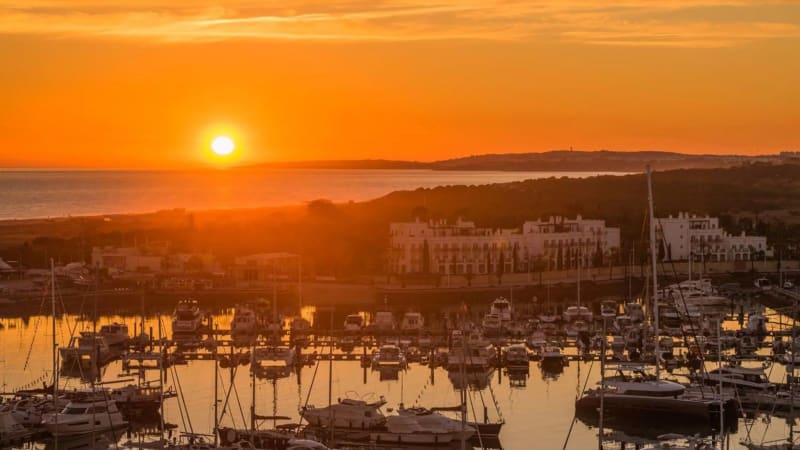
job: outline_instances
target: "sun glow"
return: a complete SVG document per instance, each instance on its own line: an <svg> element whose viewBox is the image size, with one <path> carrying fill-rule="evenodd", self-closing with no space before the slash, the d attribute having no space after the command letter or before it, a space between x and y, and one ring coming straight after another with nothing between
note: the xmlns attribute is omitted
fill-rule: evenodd
<svg viewBox="0 0 800 450"><path fill-rule="evenodd" d="M218 136L211 142L211 147L214 153L221 156L225 156L230 154L234 151L235 147L234 141L230 138L226 136Z"/></svg>

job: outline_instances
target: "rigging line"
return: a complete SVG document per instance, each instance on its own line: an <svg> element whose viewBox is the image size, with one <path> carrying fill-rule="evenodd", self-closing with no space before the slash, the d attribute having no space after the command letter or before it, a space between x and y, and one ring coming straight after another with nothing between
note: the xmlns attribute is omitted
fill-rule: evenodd
<svg viewBox="0 0 800 450"><path fill-rule="evenodd" d="M761 442L763 443L765 439L767 432L769 428L769 425L771 425L771 420L770 420L765 428L761 438ZM773 417L777 404L778 403L774 401L772 409L769 415L770 418ZM793 416L790 420L794 420ZM791 402L795 399L790 399Z"/></svg>
<svg viewBox="0 0 800 450"><path fill-rule="evenodd" d="M194 433L193 425L192 424L188 406L187 406L184 393L180 379L175 366L172 366L174 378L174 383L177 383L177 386L180 392L179 399L183 404L183 406L186 412L186 419L189 425L189 428L192 433Z"/></svg>
<svg viewBox="0 0 800 450"><path fill-rule="evenodd" d="M111 433L114 438L113 442L114 444L114 448L118 450L118 442L119 438L117 436L116 430L112 427ZM107 389L102 389L103 396L105 401L108 402L109 400L109 393ZM106 414L110 424L114 424L113 423L110 410L106 406ZM123 433L120 429L120 438L122 437Z"/></svg>
<svg viewBox="0 0 800 450"><path fill-rule="evenodd" d="M225 398L224 402L222 406L222 412L220 416L220 421L223 419L227 412L227 408L229 399L232 389L228 389L227 392L225 388L225 383L221 373L216 374L221 382L221 384ZM230 414L232 423L234 428L236 428L236 419L233 414Z"/></svg>
<svg viewBox="0 0 800 450"><path fill-rule="evenodd" d="M562 450L566 450L572 432L574 428L574 426L578 419L577 416L577 410L574 415L567 434ZM591 372L593 367L594 358L590 363L589 369L587 373L586 378L584 385L583 392L585 392L587 387ZM605 388L601 383L600 389ZM601 373L601 378L603 375Z"/></svg>
<svg viewBox="0 0 800 450"><path fill-rule="evenodd" d="M744 409L741 404L741 400L739 394L738 389L733 390L736 394L737 400L740 405L742 415L745 419L745 424L746 434L745 438L746 442L752 442L751 433L756 421L756 415L757 417L759 407L757 406L756 412L754 415L754 419L748 421L746 417L748 417L744 413Z"/></svg>
<svg viewBox="0 0 800 450"><path fill-rule="evenodd" d="M184 430L188 429L187 428L185 419L181 402L179 399L178 404L179 413ZM174 367L170 367L170 369L168 370L173 381L173 385L177 385L175 381ZM177 390L179 396L183 395L182 394L182 393L179 386Z"/></svg>
<svg viewBox="0 0 800 450"><path fill-rule="evenodd" d="M233 376L231 386L232 386L232 390L235 394L235 396L238 406L242 420L242 423L245 424L245 429L246 427L247 421L246 421L243 408L241 402L241 400L236 387L235 378L239 366L233 369ZM254 388L255 391L255 385ZM254 407L255 409L255 404Z"/></svg>
<svg viewBox="0 0 800 450"><path fill-rule="evenodd" d="M302 410L305 410L308 404L313 386L320 364L320 360L317 360L315 367L306 397L305 401L302 407ZM297 427L298 431L302 423L304 417L301 412Z"/></svg>
<svg viewBox="0 0 800 450"><path fill-rule="evenodd" d="M29 346L25 361L23 368L23 372L27 369L35 340L38 333L38 329L43 310L49 287L46 287L43 291L42 300L40 303L40 307L38 315L36 320L34 323L34 328L30 346ZM52 319L55 320L55 318Z"/></svg>
<svg viewBox="0 0 800 450"><path fill-rule="evenodd" d="M480 433L479 427L477 426L478 420L477 413L476 415L474 404L472 397L473 396L468 396L468 399L476 425L474 428L478 437L480 447L485 450L485 447L483 443L483 440Z"/></svg>
<svg viewBox="0 0 800 450"><path fill-rule="evenodd" d="M67 313L67 309L64 302L63 297L60 292L56 290L58 295L59 301L63 312L65 316L64 320L70 333L68 343L75 336L75 332L78 326L79 319L76 318L74 325L70 325L70 322ZM83 317L83 311L88 293L88 287L82 298L77 317Z"/></svg>
<svg viewBox="0 0 800 450"><path fill-rule="evenodd" d="M501 410L500 412L499 404L490 382L488 386L496 412L500 421L504 421L502 414ZM482 391L479 391L480 396L483 406L485 406L485 403Z"/></svg>

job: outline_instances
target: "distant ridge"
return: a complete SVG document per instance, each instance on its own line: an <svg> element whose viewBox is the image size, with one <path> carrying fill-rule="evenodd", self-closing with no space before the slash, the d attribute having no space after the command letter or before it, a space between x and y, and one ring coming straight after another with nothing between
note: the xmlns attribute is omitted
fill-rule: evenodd
<svg viewBox="0 0 800 450"><path fill-rule="evenodd" d="M800 162L798 155L791 153L755 156L733 155L687 154L663 151L633 151L629 152L604 150L592 151L557 150L539 153L518 153L484 154L430 162L386 160L377 159L359 160L330 160L266 163L247 167L270 168L341 169L401 169L535 171L551 172L568 171L641 172L647 163L657 170L691 169L702 168L726 168L754 162L773 163Z"/></svg>

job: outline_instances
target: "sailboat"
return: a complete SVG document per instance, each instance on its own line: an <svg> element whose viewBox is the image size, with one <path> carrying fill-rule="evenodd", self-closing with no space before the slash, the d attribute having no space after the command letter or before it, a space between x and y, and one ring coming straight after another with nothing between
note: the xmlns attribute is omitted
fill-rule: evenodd
<svg viewBox="0 0 800 450"><path fill-rule="evenodd" d="M576 412L598 411L602 403L604 409L618 417L627 416L639 419L645 418L655 421L670 421L696 423L719 423L722 415L727 423L737 420L737 411L734 399L724 400L711 394L698 396L687 395L685 387L678 383L661 379L660 365L656 363L654 376L647 374L642 368L617 366L618 374L614 377L606 378L604 372L600 387L588 391L575 402ZM658 292L656 258L656 231L654 215L651 175L649 165L647 169L650 233L650 246L652 270L653 294L651 298L653 302L653 314L655 337L655 353L660 354L659 304L656 293Z"/></svg>

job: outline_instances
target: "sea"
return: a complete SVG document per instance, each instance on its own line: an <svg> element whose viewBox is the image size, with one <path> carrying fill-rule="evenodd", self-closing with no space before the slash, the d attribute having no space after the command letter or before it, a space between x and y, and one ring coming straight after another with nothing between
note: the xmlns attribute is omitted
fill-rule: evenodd
<svg viewBox="0 0 800 450"><path fill-rule="evenodd" d="M288 169L245 169L186 171L143 171L121 170L84 171L44 170L0 170L0 220L149 212L178 208L193 210L263 207L294 205L318 199L326 199L336 202L360 201L376 198L394 191L452 185L477 185L556 177L586 177L603 174L617 175L622 173L580 172L445 171L424 170Z"/></svg>
<svg viewBox="0 0 800 450"><path fill-rule="evenodd" d="M220 426L249 427L251 402L255 399L255 414L266 416L287 416L290 423L298 423L300 408L306 405L323 406L344 398L371 400L385 398L384 414L391 414L399 405L432 407L459 405L460 387L459 374L413 362L408 369L387 374L362 367L359 360L362 351L357 347L351 361L321 361L293 371L282 379L256 379L254 388L248 365L215 370L213 362L206 360L189 361L184 365L175 365L166 371L164 385L177 391L180 396L165 401L163 420L174 427L165 437L175 438L181 433L211 434L214 421L214 381L217 376ZM535 360L521 373L498 368L470 378L467 394L469 418L505 422L500 437L500 447L507 450L560 449L588 450L598 448L598 428L575 417L574 402L584 389L594 387L600 378L599 362L574 360L559 373L544 371ZM44 295L41 304L32 305L29 312L4 313L0 304L0 383L4 392L40 387L52 378L52 318L46 314L50 300ZM737 430L725 436L725 449L745 449L742 441L762 442L785 439L789 432L787 419L759 414L739 421ZM159 313L148 307L148 315L143 319L133 312L100 315L96 326L117 322L125 323L134 331L144 320L144 330L157 337L171 337L170 305L158 305ZM92 329L91 308L92 296L87 301L56 317L56 341L64 346L79 331ZM145 444L158 439L158 419L140 423L109 438L117 445L110 448L154 448ZM102 368L101 378L106 387L118 387L137 382L139 373L123 371L121 363L116 361ZM653 439L664 433L682 431L655 423L643 426L623 423L620 431L630 436L646 436ZM79 374L61 372L60 388L77 389L88 386ZM232 319L232 310L209 311L216 327L228 330ZM771 380L785 380L786 368L776 363L767 369ZM300 314L313 320L317 315L315 306L305 306ZM59 448L92 448L91 445L61 441ZM330 347L324 346L304 348L305 354L330 352ZM52 448L52 443L40 442L24 448ZM144 375L149 380L158 380L158 370ZM435 322L437 314L431 311L426 317ZM368 318L371 311L359 311ZM769 405L764 405L762 411L769 412ZM717 362L709 362L709 368L715 367ZM621 448L610 444L604 448ZM232 351L223 347L221 353Z"/></svg>

